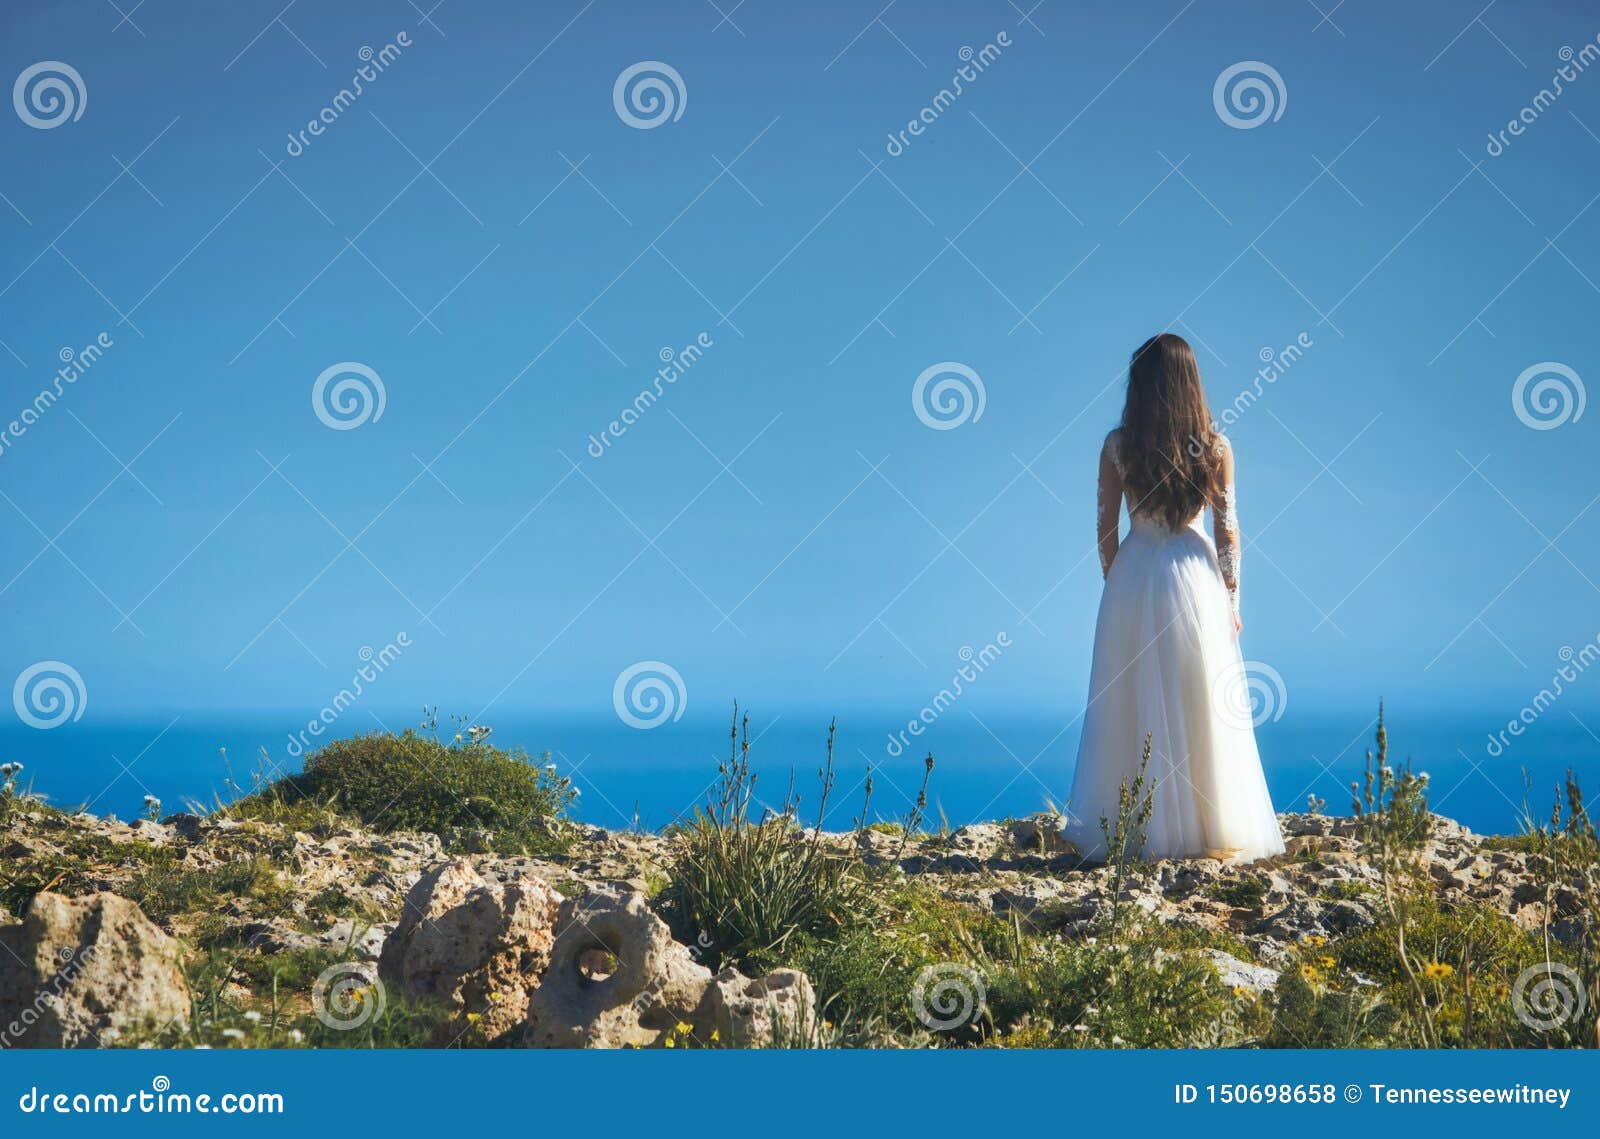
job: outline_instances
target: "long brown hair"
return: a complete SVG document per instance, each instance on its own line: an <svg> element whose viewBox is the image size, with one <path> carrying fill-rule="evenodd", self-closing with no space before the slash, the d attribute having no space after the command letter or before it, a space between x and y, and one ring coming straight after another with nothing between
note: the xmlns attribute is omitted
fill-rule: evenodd
<svg viewBox="0 0 1600 1139"><path fill-rule="evenodd" d="M1186 525L1203 507L1221 502L1223 492L1222 453L1224 445L1211 417L1194 353L1183 337L1165 332L1144 342L1131 358L1119 443L1122 471L1138 513L1156 516L1174 530Z"/></svg>

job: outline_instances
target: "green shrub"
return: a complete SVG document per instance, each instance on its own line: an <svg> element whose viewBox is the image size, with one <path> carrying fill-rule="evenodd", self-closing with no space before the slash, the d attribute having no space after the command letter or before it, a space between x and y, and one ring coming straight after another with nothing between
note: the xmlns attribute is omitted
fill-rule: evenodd
<svg viewBox="0 0 1600 1139"><path fill-rule="evenodd" d="M1194 1047L1230 1042L1237 1013L1212 964L1196 955L1163 951L1153 938L1135 936L1125 942L1089 941L1036 943L1021 960L996 971L989 980L988 999L994 1024L1004 1033L998 1042L1030 1047Z"/></svg>
<svg viewBox="0 0 1600 1139"><path fill-rule="evenodd" d="M923 969L948 963L966 966L983 975L1012 953L1016 931L1006 921L978 908L951 900L932 885L909 881L896 884L879 882L872 907L859 910L830 936L801 935L788 948L784 963L805 970L815 986L819 1008L828 1020L844 1026L882 1025L900 1034L916 1034L924 1028L916 1020L910 996Z"/></svg>
<svg viewBox="0 0 1600 1139"><path fill-rule="evenodd" d="M307 759L303 773L283 778L227 808L232 816L278 821L298 804L313 803L351 817L377 832L426 831L444 835L456 829L490 832L489 847L499 853L546 851L560 847L554 826L578 795L569 778L558 775L553 764L538 765L520 748L508 751L487 743L487 732L476 728L446 744L433 735L409 729L401 733L380 732L332 742Z"/></svg>
<svg viewBox="0 0 1600 1139"><path fill-rule="evenodd" d="M792 785L780 808L752 820L751 811L757 777L749 768L748 716L740 725L735 711L730 758L719 765L719 777L708 806L674 829L672 878L660 898L664 910L681 940L707 947L711 964L730 963L757 970L787 961L789 941L797 936L824 939L835 936L871 902L858 862L822 849L820 825L833 784L831 727L817 815L819 827L807 835L797 820L798 804Z"/></svg>

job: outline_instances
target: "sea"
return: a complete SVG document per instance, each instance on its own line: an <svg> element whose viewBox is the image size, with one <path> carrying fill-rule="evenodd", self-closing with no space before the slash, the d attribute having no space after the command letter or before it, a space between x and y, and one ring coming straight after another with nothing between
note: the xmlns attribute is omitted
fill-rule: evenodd
<svg viewBox="0 0 1600 1139"><path fill-rule="evenodd" d="M1067 805L1078 742L1077 721L1028 715L980 716L953 710L917 736L890 713L856 712L839 718L833 743L832 787L822 803L829 719L816 713L794 712L750 720L749 732L758 804L777 808L794 787L803 821L838 830L866 821L901 821L915 807L930 751L935 760L926 791L926 823L933 827L1012 817ZM267 779L300 769L305 755L290 738L305 727L303 714L184 712L69 723L47 731L14 724L0 730L0 760L24 763L18 782L58 806L129 819L148 813L214 808ZM1600 719L1553 708L1514 738L1497 722L1462 713L1387 720L1391 763L1429 774L1431 807L1481 833L1516 833L1530 817L1545 819L1568 769L1590 788L1600 787ZM660 828L705 805L730 747L730 722L690 716L641 730L617 719L577 720L509 714L494 721L492 741L554 765L579 788L575 817L609 827ZM1377 723L1372 712L1298 714L1264 722L1255 729L1270 790L1278 810L1303 810L1316 798L1330 815L1351 812L1351 782L1360 780ZM323 738L374 730L353 715ZM380 718L389 728L415 724L420 717L391 711ZM874 788L869 802L864 784L870 771Z"/></svg>

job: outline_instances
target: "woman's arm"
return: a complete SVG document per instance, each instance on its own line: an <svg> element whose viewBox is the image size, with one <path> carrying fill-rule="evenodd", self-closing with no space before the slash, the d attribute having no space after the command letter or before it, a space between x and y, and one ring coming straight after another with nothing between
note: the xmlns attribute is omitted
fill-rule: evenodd
<svg viewBox="0 0 1600 1139"><path fill-rule="evenodd" d="M1115 452L1115 432L1107 437L1100 456L1097 497L1097 539L1103 577L1107 576L1119 549L1119 525L1123 491L1123 480Z"/></svg>
<svg viewBox="0 0 1600 1139"><path fill-rule="evenodd" d="M1221 503L1213 503L1213 536L1222 577L1229 594L1236 631L1242 627L1239 604L1241 560L1241 543L1236 504L1234 455L1231 446L1223 436L1220 440L1223 491Z"/></svg>

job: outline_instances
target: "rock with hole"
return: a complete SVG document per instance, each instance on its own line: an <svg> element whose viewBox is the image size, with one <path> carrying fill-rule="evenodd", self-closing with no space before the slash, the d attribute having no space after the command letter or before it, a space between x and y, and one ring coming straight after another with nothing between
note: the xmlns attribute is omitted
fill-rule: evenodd
<svg viewBox="0 0 1600 1139"><path fill-rule="evenodd" d="M563 904L558 937L542 982L530 999L523 1043L531 1047L581 1047L612 1048L657 1046L680 1023L694 1024L712 978L709 970L695 961L689 949L675 941L665 923L651 911L643 893L603 890Z"/></svg>

